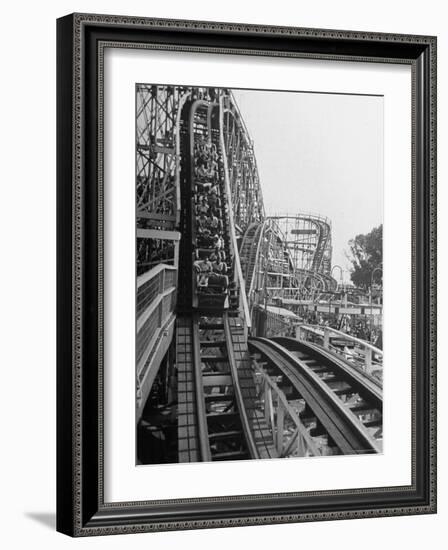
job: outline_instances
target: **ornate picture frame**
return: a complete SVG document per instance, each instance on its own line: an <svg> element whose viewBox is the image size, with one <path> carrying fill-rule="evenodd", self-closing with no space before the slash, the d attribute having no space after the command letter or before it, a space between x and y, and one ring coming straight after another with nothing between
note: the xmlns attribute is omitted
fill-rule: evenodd
<svg viewBox="0 0 448 550"><path fill-rule="evenodd" d="M57 25L57 279L58 306L57 393L57 530L71 536L84 536L217 527L436 513L436 41L436 37L314 29L84 14L72 14L58 20ZM409 114L412 126L412 350L411 365L412 389L411 402L412 414L411 485L357 488L166 499L153 499L149 487L146 500L140 501L106 502L104 496L104 282L104 52L109 47L137 50L149 49L174 52L202 52L225 56L231 54L280 58L409 65L412 73L412 110Z"/></svg>

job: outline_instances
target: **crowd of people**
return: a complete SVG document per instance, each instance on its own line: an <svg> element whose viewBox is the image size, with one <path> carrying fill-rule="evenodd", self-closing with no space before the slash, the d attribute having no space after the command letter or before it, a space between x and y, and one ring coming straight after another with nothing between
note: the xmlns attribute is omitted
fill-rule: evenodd
<svg viewBox="0 0 448 550"><path fill-rule="evenodd" d="M372 324L368 317L362 318L355 316L344 315L340 316L325 316L320 313L312 311L305 311L302 316L303 320L308 324L332 328L336 329L347 334L371 343L382 349L382 338L381 329Z"/></svg>
<svg viewBox="0 0 448 550"><path fill-rule="evenodd" d="M195 270L198 290L202 292L223 292L227 291L229 280L228 274L230 269L229 260L226 256L225 248L225 240L223 223L225 207L221 196L219 174L219 154L215 144L205 138L196 138L194 148L194 201L195 217L194 260L193 265Z"/></svg>
<svg viewBox="0 0 448 550"><path fill-rule="evenodd" d="M173 241L169 240L157 239L137 238L137 245L136 249L137 257L137 277L161 263L170 265L174 265L175 261L175 247Z"/></svg>

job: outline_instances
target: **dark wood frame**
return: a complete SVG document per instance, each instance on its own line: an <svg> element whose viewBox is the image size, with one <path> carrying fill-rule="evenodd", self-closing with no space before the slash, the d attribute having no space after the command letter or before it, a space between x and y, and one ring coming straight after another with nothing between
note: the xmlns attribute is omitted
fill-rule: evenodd
<svg viewBox="0 0 448 550"><path fill-rule="evenodd" d="M58 259L57 446L57 530L73 536L81 536L167 530L429 513L436 511L436 176L436 38L432 37L205 22L167 20L84 14L73 14L57 21L57 205ZM410 64L412 68L413 182L412 287L413 291L412 352L413 475L411 486L367 489L204 498L158 502L104 503L102 480L102 199L102 63L104 47L148 48L310 58Z"/></svg>

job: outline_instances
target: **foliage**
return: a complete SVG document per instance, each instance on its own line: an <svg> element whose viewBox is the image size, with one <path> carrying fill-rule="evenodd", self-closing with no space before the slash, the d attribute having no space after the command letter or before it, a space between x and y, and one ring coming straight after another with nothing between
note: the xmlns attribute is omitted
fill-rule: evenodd
<svg viewBox="0 0 448 550"><path fill-rule="evenodd" d="M364 235L360 234L353 239L349 241L350 252L349 259L352 264L351 279L355 286L361 288L366 289L370 287L373 279L373 285L382 285L382 277L383 233L383 224L373 229L368 233Z"/></svg>

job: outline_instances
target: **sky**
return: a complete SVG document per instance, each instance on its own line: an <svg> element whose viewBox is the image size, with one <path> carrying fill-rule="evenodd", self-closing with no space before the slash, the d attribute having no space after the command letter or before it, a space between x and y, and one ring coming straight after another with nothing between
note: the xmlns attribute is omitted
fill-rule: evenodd
<svg viewBox="0 0 448 550"><path fill-rule="evenodd" d="M348 241L361 233L366 233L383 222L383 97L372 96L245 90L232 90L254 145L266 212L272 214L307 212L318 213L329 218L332 223L333 265L340 265L344 271L343 280L349 280ZM339 270L335 270L334 275L339 281Z"/></svg>

